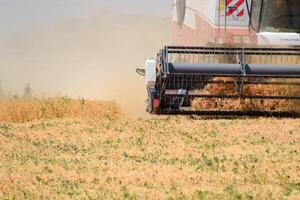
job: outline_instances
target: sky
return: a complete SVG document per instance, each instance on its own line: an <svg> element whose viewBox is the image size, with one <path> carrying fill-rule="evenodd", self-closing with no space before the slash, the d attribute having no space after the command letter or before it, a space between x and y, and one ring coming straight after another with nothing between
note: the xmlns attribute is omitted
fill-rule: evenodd
<svg viewBox="0 0 300 200"><path fill-rule="evenodd" d="M145 89L144 78L135 73L136 67L143 67L145 59L155 57L158 51L170 41L171 19L171 0L165 0L39 0L0 0L0 84L8 96L17 95L22 95L24 87L29 83L35 96L68 96L76 98L80 96L88 99L115 100L126 110L131 113L143 116L145 112L145 101L147 93Z"/></svg>
<svg viewBox="0 0 300 200"><path fill-rule="evenodd" d="M90 18L96 16L101 12L106 11L111 11L129 13L143 13L159 15L170 15L170 7L171 5L170 0L0 0L0 40L6 39L15 33L24 31L33 27L46 27L50 25L56 24L62 21L70 19L75 19Z"/></svg>

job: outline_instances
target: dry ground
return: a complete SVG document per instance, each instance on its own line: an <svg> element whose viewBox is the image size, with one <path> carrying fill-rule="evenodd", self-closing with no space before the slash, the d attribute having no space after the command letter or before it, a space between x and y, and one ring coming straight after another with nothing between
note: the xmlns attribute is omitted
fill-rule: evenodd
<svg viewBox="0 0 300 200"><path fill-rule="evenodd" d="M104 115L88 115L55 119L42 119L24 123L14 123L0 122L0 199L99 199L300 199L300 119L274 119L270 118L202 120L189 117L156 117L149 119L135 119L120 115L109 116L106 111L112 107L102 105L102 109L107 108Z"/></svg>

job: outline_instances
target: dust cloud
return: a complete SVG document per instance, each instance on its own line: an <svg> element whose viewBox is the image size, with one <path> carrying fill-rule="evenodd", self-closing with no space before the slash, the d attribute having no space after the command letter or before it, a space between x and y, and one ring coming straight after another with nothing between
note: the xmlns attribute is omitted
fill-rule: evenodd
<svg viewBox="0 0 300 200"><path fill-rule="evenodd" d="M73 97L82 97L90 99L109 100L114 100L122 105L125 112L138 116L144 116L146 94L145 90L144 79L135 73L135 67L143 67L145 59L150 57L154 57L160 48L169 43L170 29L170 17L165 17L136 14L135 15L106 12L93 18L81 20L70 20L54 26L45 28L39 28L18 33L9 40L2 42L0 49L0 79L3 89L6 93L21 95L26 84L30 83L35 95L42 96L67 95Z"/></svg>

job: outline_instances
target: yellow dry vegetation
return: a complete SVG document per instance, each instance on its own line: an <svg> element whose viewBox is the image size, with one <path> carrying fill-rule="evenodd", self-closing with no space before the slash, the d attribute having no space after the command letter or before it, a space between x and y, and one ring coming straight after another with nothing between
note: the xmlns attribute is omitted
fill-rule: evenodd
<svg viewBox="0 0 300 200"><path fill-rule="evenodd" d="M241 99L224 99L218 98L210 99L196 98L191 101L192 108L196 110L221 110L230 111L234 110L239 111L277 111L300 112L300 101L281 100ZM291 79L280 78L282 79L255 77L245 78L244 81L253 82L276 82L273 85L269 84L264 85L262 84L247 84L243 85L243 95L252 96L300 96L300 89L299 85L293 85L290 83L298 83L298 80L290 78ZM171 61L186 63L223 63L228 64L237 63L237 59L236 55L232 53L229 53L224 55L206 54L202 54L196 55L192 54L188 55L181 55L168 58ZM225 77L211 77L212 81L218 82L221 84L207 84L203 89L192 91L195 93L207 95L238 95L237 89L237 85L233 84L228 84L228 82L234 83L238 81L237 78ZM257 64L276 65L299 65L300 61L300 56L286 55L284 53L281 55L262 55L258 53L257 55L246 56L244 62L248 64ZM287 84L275 84L281 82L285 83ZM237 47L236 45L231 47Z"/></svg>
<svg viewBox="0 0 300 200"><path fill-rule="evenodd" d="M57 98L37 99L0 99L0 122L28 122L43 119L67 118L82 117L109 117L114 118L118 117L121 113L120 106L113 102L98 101L84 100L85 99L77 100L71 99L67 97L55 97Z"/></svg>
<svg viewBox="0 0 300 200"><path fill-rule="evenodd" d="M300 199L300 171L299 167L300 149L300 119L251 118L237 119L204 119L192 117L174 116L157 116L149 119L131 118L119 114L119 107L113 103L105 102L85 102L87 109L78 113L77 109L82 109L81 103L75 100L65 105L59 100L51 100L57 109L62 109L61 113L72 111L78 114L65 114L66 119L43 119L25 123L8 123L0 122L0 199L221 199ZM14 101L11 102L11 109L20 107L17 102L28 105L27 110L33 109L29 105L43 108L46 103L41 100L28 102L22 100ZM56 114L44 118L55 118ZM97 113L91 114L92 110Z"/></svg>
<svg viewBox="0 0 300 200"><path fill-rule="evenodd" d="M238 110L271 111L281 111L296 112L300 112L300 101L290 100L274 100L266 99L262 100L252 99L203 99L197 98L192 101L192 107L195 109L223 110ZM286 85L275 86L271 85L243 85L243 95L252 96L299 96L300 92L299 87ZM236 80L229 78L214 78L214 81L222 81L225 83L219 85L208 85L200 92L201 94L218 95L237 95L237 87L234 85L229 85L225 82L231 82Z"/></svg>

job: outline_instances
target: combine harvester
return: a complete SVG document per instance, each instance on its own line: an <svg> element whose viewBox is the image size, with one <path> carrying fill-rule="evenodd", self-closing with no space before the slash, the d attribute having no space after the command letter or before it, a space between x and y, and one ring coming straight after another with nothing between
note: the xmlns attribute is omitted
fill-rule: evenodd
<svg viewBox="0 0 300 200"><path fill-rule="evenodd" d="M167 46L159 52L157 58L146 60L145 69L137 69L138 74L144 75L148 94L147 111L153 114L181 114L188 113L217 114L276 115L285 115L298 114L300 106L300 0L173 0L173 42L173 46ZM226 104L230 104L230 101L236 104L243 102L242 104L259 105L254 108L243 106L237 109L233 106L226 108ZM293 109L284 110L286 101L293 105ZM211 103L223 105L214 107L206 105ZM192 106L196 100L198 106ZM267 107L271 101L272 106Z"/></svg>

